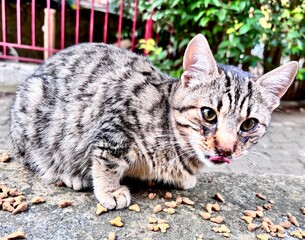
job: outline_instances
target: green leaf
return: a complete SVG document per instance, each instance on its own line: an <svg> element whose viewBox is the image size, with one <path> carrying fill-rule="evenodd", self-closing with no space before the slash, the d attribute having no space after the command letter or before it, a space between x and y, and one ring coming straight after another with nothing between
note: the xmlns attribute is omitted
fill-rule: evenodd
<svg viewBox="0 0 305 240"><path fill-rule="evenodd" d="M212 0L204 0L205 9L206 8L207 8L211 1Z"/></svg>
<svg viewBox="0 0 305 240"><path fill-rule="evenodd" d="M179 42L178 49L181 50L183 48L189 43L190 39L188 38L183 39L180 43Z"/></svg>
<svg viewBox="0 0 305 240"><path fill-rule="evenodd" d="M203 11L202 10L199 14L194 17L194 21L196 22L206 13Z"/></svg>
<svg viewBox="0 0 305 240"><path fill-rule="evenodd" d="M215 6L219 7L220 6L220 2L217 0L212 0L212 2Z"/></svg>
<svg viewBox="0 0 305 240"><path fill-rule="evenodd" d="M198 25L202 27L205 27L209 21L211 19L207 18L202 18L199 23Z"/></svg>
<svg viewBox="0 0 305 240"><path fill-rule="evenodd" d="M232 28L228 28L226 32L226 34L230 34L235 32L235 28L234 28L230 27Z"/></svg>
<svg viewBox="0 0 305 240"><path fill-rule="evenodd" d="M248 23L244 25L239 29L239 34L241 35L247 33L251 28L252 27L250 23Z"/></svg>

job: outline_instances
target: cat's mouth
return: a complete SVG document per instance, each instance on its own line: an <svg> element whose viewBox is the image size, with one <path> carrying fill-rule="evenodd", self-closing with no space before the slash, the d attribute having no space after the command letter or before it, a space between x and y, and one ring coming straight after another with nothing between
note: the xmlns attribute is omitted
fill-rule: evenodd
<svg viewBox="0 0 305 240"><path fill-rule="evenodd" d="M225 163L229 164L231 163L231 159L226 157L220 156L213 156L208 158L210 162L211 162L215 164L220 164Z"/></svg>

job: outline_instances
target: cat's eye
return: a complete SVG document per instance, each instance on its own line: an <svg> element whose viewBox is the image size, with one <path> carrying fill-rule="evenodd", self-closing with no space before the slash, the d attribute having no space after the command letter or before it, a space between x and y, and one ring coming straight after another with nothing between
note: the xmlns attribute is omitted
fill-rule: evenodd
<svg viewBox="0 0 305 240"><path fill-rule="evenodd" d="M246 120L242 123L242 124L240 128L241 131L246 132L250 131L256 128L257 124L258 124L258 120L254 118L250 118Z"/></svg>
<svg viewBox="0 0 305 240"><path fill-rule="evenodd" d="M216 123L217 121L217 116L214 110L208 107L203 107L201 110L203 119L210 123Z"/></svg>

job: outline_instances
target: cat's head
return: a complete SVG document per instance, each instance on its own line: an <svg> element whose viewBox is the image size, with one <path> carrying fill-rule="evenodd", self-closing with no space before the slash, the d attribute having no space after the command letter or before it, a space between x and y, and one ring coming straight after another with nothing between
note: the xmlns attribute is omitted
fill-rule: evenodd
<svg viewBox="0 0 305 240"><path fill-rule="evenodd" d="M271 117L271 113L279 104L280 99L284 94L292 82L296 74L298 67L297 62L291 62L279 67L257 79L252 79L251 75L235 67L218 65L215 61L205 36L199 34L191 40L186 50L183 63L184 71L179 84L172 97L172 119L177 140L186 151L192 152L206 165L212 165L212 163L221 163L225 162L230 163L232 158L244 155L250 147L257 143L260 138L266 133Z"/></svg>

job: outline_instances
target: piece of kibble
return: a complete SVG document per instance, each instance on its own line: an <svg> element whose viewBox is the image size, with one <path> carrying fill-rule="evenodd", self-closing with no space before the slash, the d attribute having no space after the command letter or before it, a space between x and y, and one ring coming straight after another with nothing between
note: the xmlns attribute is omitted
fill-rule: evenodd
<svg viewBox="0 0 305 240"><path fill-rule="evenodd" d="M10 158L9 154L6 152L5 152L1 154L0 157L0 162L5 163L3 162L8 162Z"/></svg>
<svg viewBox="0 0 305 240"><path fill-rule="evenodd" d="M132 211L139 212L141 211L139 205L138 204L134 204L130 206L129 207L128 209Z"/></svg>
<svg viewBox="0 0 305 240"><path fill-rule="evenodd" d="M157 223L157 220L159 219L155 218L149 217L149 222L150 224L155 223Z"/></svg>
<svg viewBox="0 0 305 240"><path fill-rule="evenodd" d="M300 209L303 215L304 214L305 216L305 207L304 207Z"/></svg>
<svg viewBox="0 0 305 240"><path fill-rule="evenodd" d="M246 210L244 211L244 215L249 216L253 218L255 218L257 215L256 211Z"/></svg>
<svg viewBox="0 0 305 240"><path fill-rule="evenodd" d="M158 217L157 223L160 224L167 223L167 221L163 219L159 218Z"/></svg>
<svg viewBox="0 0 305 240"><path fill-rule="evenodd" d="M263 207L259 206L258 207L257 205L256 210L259 211L263 212L264 211Z"/></svg>
<svg viewBox="0 0 305 240"><path fill-rule="evenodd" d="M277 226L275 225L269 225L269 227L270 231L274 233L277 232Z"/></svg>
<svg viewBox="0 0 305 240"><path fill-rule="evenodd" d="M5 240L20 239L24 239L26 238L26 234L24 232L20 231L16 231L16 232L10 234L5 236L6 237L0 238L1 239Z"/></svg>
<svg viewBox="0 0 305 240"><path fill-rule="evenodd" d="M257 237L257 239L262 240L269 240L270 238L270 236L266 234L258 234Z"/></svg>
<svg viewBox="0 0 305 240"><path fill-rule="evenodd" d="M225 201L225 200L221 194L220 193L216 193L214 197L214 199L220 202L224 203Z"/></svg>
<svg viewBox="0 0 305 240"><path fill-rule="evenodd" d="M300 239L304 238L303 237L300 231L299 230L295 230L295 231L290 232L290 235L296 238Z"/></svg>
<svg viewBox="0 0 305 240"><path fill-rule="evenodd" d="M8 192L3 192L1 193L0 194L0 200L8 197Z"/></svg>
<svg viewBox="0 0 305 240"><path fill-rule="evenodd" d="M20 193L18 189L14 188L12 188L11 190L10 188L9 194L10 196L15 197L23 194L21 192Z"/></svg>
<svg viewBox="0 0 305 240"><path fill-rule="evenodd" d="M274 225L274 223L269 219L271 218L265 217L261 220L267 222L269 226L270 225Z"/></svg>
<svg viewBox="0 0 305 240"><path fill-rule="evenodd" d="M223 217L219 216L218 216L214 218L210 218L210 221L215 223L220 224L224 221Z"/></svg>
<svg viewBox="0 0 305 240"><path fill-rule="evenodd" d="M111 225L119 227L121 227L125 224L122 222L121 216L120 218L119 216L115 218L110 221Z"/></svg>
<svg viewBox="0 0 305 240"><path fill-rule="evenodd" d="M12 206L15 201L13 197L9 197L2 200L4 202L9 202L10 206L11 204Z"/></svg>
<svg viewBox="0 0 305 240"><path fill-rule="evenodd" d="M164 205L170 208L176 208L177 206L177 205L176 201L169 201L171 202L167 202L163 203L166 204Z"/></svg>
<svg viewBox="0 0 305 240"><path fill-rule="evenodd" d="M250 231L254 231L256 229L260 227L258 225L253 223L249 223L247 227L248 230Z"/></svg>
<svg viewBox="0 0 305 240"><path fill-rule="evenodd" d="M301 226L300 225L297 220L296 217L292 216L291 215L288 219L289 221L297 227Z"/></svg>
<svg viewBox="0 0 305 240"><path fill-rule="evenodd" d="M291 227L291 222L287 221L285 222L283 222L279 224L281 227L282 225L282 227L287 229Z"/></svg>
<svg viewBox="0 0 305 240"><path fill-rule="evenodd" d="M39 196L35 196L37 197L33 197L31 200L31 203L34 204L44 203L45 201L45 199Z"/></svg>
<svg viewBox="0 0 305 240"><path fill-rule="evenodd" d="M161 211L162 211L162 207L161 204L158 204L154 207L153 212L153 213L157 213Z"/></svg>
<svg viewBox="0 0 305 240"><path fill-rule="evenodd" d="M301 233L304 238L305 236L305 230L300 230L300 234Z"/></svg>
<svg viewBox="0 0 305 240"><path fill-rule="evenodd" d="M230 229L225 225L223 224L218 228L220 229L218 229L220 233L230 233Z"/></svg>
<svg viewBox="0 0 305 240"><path fill-rule="evenodd" d="M211 218L211 213L206 212L202 211L198 213L200 214L200 215L203 219L208 220Z"/></svg>
<svg viewBox="0 0 305 240"><path fill-rule="evenodd" d="M264 214L262 211L255 211L257 217L262 217Z"/></svg>
<svg viewBox="0 0 305 240"><path fill-rule="evenodd" d="M171 199L172 197L172 193L168 192L166 192L164 198L167 199Z"/></svg>
<svg viewBox="0 0 305 240"><path fill-rule="evenodd" d="M12 212L14 211L14 207L8 202L3 202L2 205L2 210Z"/></svg>
<svg viewBox="0 0 305 240"><path fill-rule="evenodd" d="M191 200L187 197L183 197L182 199L182 203L189 205L194 205L195 203L195 202Z"/></svg>
<svg viewBox="0 0 305 240"><path fill-rule="evenodd" d="M150 231L154 231L154 226L156 225L152 224L149 224L147 227L148 230Z"/></svg>
<svg viewBox="0 0 305 240"><path fill-rule="evenodd" d="M277 237L280 238L285 238L285 234L283 233L277 233Z"/></svg>
<svg viewBox="0 0 305 240"><path fill-rule="evenodd" d="M149 193L148 196L149 199L151 200L155 199L157 194L155 193Z"/></svg>
<svg viewBox="0 0 305 240"><path fill-rule="evenodd" d="M63 200L59 201L58 205L60 208L64 208L72 205L72 202L68 200Z"/></svg>
<svg viewBox="0 0 305 240"><path fill-rule="evenodd" d="M262 200L266 200L266 197L260 193L258 193L257 192L256 197Z"/></svg>
<svg viewBox="0 0 305 240"><path fill-rule="evenodd" d="M174 208L164 208L163 211L169 214L174 214L176 212Z"/></svg>
<svg viewBox="0 0 305 240"><path fill-rule="evenodd" d="M116 239L116 235L115 232L109 232L108 236L108 240L115 240Z"/></svg>
<svg viewBox="0 0 305 240"><path fill-rule="evenodd" d="M212 208L213 204L207 203L205 206L205 208L208 213L212 213Z"/></svg>
<svg viewBox="0 0 305 240"><path fill-rule="evenodd" d="M262 225L262 229L267 232L269 233L270 231L268 223L265 221L263 221L261 227Z"/></svg>
<svg viewBox="0 0 305 240"><path fill-rule="evenodd" d="M243 219L246 223L250 224L248 223L252 223L253 219L252 217L248 216L242 216L241 219Z"/></svg>
<svg viewBox="0 0 305 240"><path fill-rule="evenodd" d="M276 231L279 233L285 233L285 231L284 227L279 225L275 225L277 229Z"/></svg>
<svg viewBox="0 0 305 240"><path fill-rule="evenodd" d="M19 205L20 203L21 205L21 203L25 198L25 196L23 195L19 195L21 196L14 197L14 201L16 202L13 203L13 207L15 207Z"/></svg>
<svg viewBox="0 0 305 240"><path fill-rule="evenodd" d="M216 204L212 204L212 210L216 211L216 212L220 211L220 207L218 203L214 203Z"/></svg>
<svg viewBox="0 0 305 240"><path fill-rule="evenodd" d="M269 201L270 204L274 204L276 202L272 199L270 200Z"/></svg>
<svg viewBox="0 0 305 240"><path fill-rule="evenodd" d="M264 208L267 210L271 210L271 205L269 204L264 204Z"/></svg>
<svg viewBox="0 0 305 240"><path fill-rule="evenodd" d="M96 210L96 215L99 215L105 212L107 212L107 208L106 208L99 203L95 206L97 207Z"/></svg>
<svg viewBox="0 0 305 240"><path fill-rule="evenodd" d="M25 202L23 202L17 206L12 213L13 215L26 211L28 208L28 204Z"/></svg>
<svg viewBox="0 0 305 240"><path fill-rule="evenodd" d="M223 233L222 235L225 237L230 237L230 233Z"/></svg>
<svg viewBox="0 0 305 240"><path fill-rule="evenodd" d="M162 224L157 224L157 227L162 231L160 232L165 233L169 227L170 227L168 223L160 223Z"/></svg>
<svg viewBox="0 0 305 240"><path fill-rule="evenodd" d="M182 204L182 197L177 197L176 200L176 204L178 205Z"/></svg>

